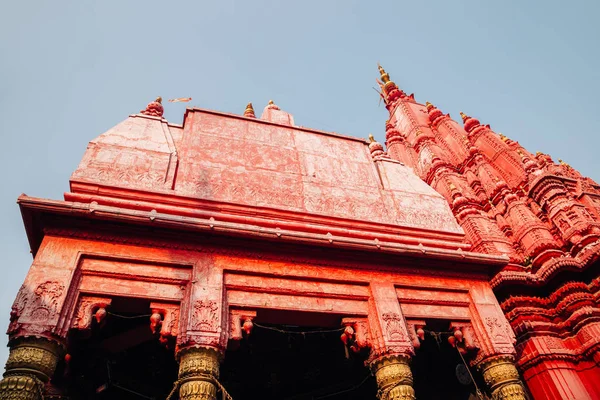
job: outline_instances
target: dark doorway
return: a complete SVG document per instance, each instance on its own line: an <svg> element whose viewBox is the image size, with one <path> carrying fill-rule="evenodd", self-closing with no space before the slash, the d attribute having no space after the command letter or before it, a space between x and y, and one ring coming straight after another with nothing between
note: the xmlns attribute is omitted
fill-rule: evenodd
<svg viewBox="0 0 600 400"><path fill-rule="evenodd" d="M290 312L283 313L266 310L259 311L253 331L250 336L242 340L237 350L227 352L221 371L221 382L235 400L254 399L300 400L375 399L377 391L375 380L364 365L364 355L351 353L346 357L345 347L340 338L341 333L340 328L341 317L317 314ZM314 331L329 331L318 333Z"/></svg>
<svg viewBox="0 0 600 400"><path fill-rule="evenodd" d="M475 387L456 348L449 344L448 339L451 333L447 331L449 325L448 321L430 320L427 324L425 339L421 341L420 348L416 350L416 354L412 361L411 369L413 373L415 394L417 399L436 400L464 400L477 399L475 392ZM482 388L479 375L471 370L480 389Z"/></svg>
<svg viewBox="0 0 600 400"><path fill-rule="evenodd" d="M100 325L94 320L90 332L72 331L69 337L69 353L71 357L68 367L62 364L53 380L58 385L66 388L72 399L111 399L122 400L165 399L169 393L177 379L178 365L174 358L174 350L172 344L168 347L160 343L158 337L151 332L149 318L150 305L148 301L128 298L115 298L104 321Z"/></svg>

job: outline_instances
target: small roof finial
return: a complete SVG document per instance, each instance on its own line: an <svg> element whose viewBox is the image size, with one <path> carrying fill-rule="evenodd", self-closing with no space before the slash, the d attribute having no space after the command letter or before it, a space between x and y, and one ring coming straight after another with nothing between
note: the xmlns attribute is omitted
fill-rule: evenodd
<svg viewBox="0 0 600 400"><path fill-rule="evenodd" d="M463 120L463 121L467 121L466 120L468 117L465 113L461 111L460 114L460 115Z"/></svg>
<svg viewBox="0 0 600 400"><path fill-rule="evenodd" d="M250 101L247 105L243 115L246 117L255 118L256 118L255 112L253 108L253 106L251 102Z"/></svg>
<svg viewBox="0 0 600 400"><path fill-rule="evenodd" d="M385 153L382 145L378 142L376 140L372 134L369 134L369 143L368 147L371 154L371 156L374 160L383 157L383 158L387 158L387 157L386 153Z"/></svg>
<svg viewBox="0 0 600 400"><path fill-rule="evenodd" d="M443 114L441 110L440 110L431 103L428 101L426 101L426 109L429 117L429 121L432 123L438 119L438 118L443 116Z"/></svg>
<svg viewBox="0 0 600 400"><path fill-rule="evenodd" d="M267 107L269 109L280 110L280 108L272 101L274 100L269 100Z"/></svg>
<svg viewBox="0 0 600 400"><path fill-rule="evenodd" d="M164 113L164 109L161 103L162 103L162 97L159 96L152 102L148 104L145 110L141 110L140 113L146 115L158 117L162 118Z"/></svg>

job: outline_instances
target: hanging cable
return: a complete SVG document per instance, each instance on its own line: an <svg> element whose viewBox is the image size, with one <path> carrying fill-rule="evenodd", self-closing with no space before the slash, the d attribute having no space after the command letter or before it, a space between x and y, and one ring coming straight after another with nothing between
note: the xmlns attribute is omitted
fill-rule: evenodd
<svg viewBox="0 0 600 400"><path fill-rule="evenodd" d="M323 399L334 396L353 391L361 387L372 375L369 373L360 383L352 387L333 393L318 397L315 397L314 400L318 400Z"/></svg>
<svg viewBox="0 0 600 400"><path fill-rule="evenodd" d="M340 332L342 331L346 328L344 327L334 329L324 330L299 331L290 331L272 327L266 326L261 325L254 322L253 321L253 325L260 328L274 331L286 334L298 334L302 335L311 334L329 333L336 332Z"/></svg>
<svg viewBox="0 0 600 400"><path fill-rule="evenodd" d="M458 347L457 345L456 347L457 351L470 376L476 390L476 394L480 400L484 400L484 398L482 393L478 387L478 386L471 372L469 367L466 362L463 356Z"/></svg>
<svg viewBox="0 0 600 400"><path fill-rule="evenodd" d="M120 318L127 319L133 319L149 317L153 314L148 314L131 316L127 316L114 313L107 311L107 314Z"/></svg>

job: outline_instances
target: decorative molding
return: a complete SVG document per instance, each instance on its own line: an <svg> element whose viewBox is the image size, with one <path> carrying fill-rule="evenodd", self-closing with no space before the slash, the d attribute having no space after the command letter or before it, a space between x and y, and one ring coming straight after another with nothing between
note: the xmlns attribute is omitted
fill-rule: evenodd
<svg viewBox="0 0 600 400"><path fill-rule="evenodd" d="M219 329L218 317L217 312L219 308L216 301L212 300L197 300L193 306L192 320L191 321L192 330L218 333Z"/></svg>

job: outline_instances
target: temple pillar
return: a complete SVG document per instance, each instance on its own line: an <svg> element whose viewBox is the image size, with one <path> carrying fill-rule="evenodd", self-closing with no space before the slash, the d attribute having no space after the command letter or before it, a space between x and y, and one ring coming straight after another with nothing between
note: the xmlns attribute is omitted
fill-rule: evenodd
<svg viewBox="0 0 600 400"><path fill-rule="evenodd" d="M498 356L484 360L477 365L481 372L486 383L492 395L492 400L526 400L527 398L523 384L520 378L519 373L514 364L514 358L511 356L504 355Z"/></svg>
<svg viewBox="0 0 600 400"><path fill-rule="evenodd" d="M378 387L378 398L381 400L412 400L416 399L413 387L413 376L409 365L410 357L406 354L390 355L382 357L374 361L370 364L370 368L375 375Z"/></svg>
<svg viewBox="0 0 600 400"><path fill-rule="evenodd" d="M594 392L590 392L583 381L572 363L565 361L548 360L539 364L524 371L523 375L532 395L535 399L562 400L589 400L597 398L590 395Z"/></svg>
<svg viewBox="0 0 600 400"><path fill-rule="evenodd" d="M220 355L218 351L210 348L190 348L180 351L179 382L179 398L182 400L216 400L217 390L216 380L219 376L219 363Z"/></svg>
<svg viewBox="0 0 600 400"><path fill-rule="evenodd" d="M62 350L58 343L42 338L32 338L16 338L10 345L10 353L6 365L6 369L2 381L0 381L0 400L43 400L44 386L50 379L54 373L57 364Z"/></svg>

